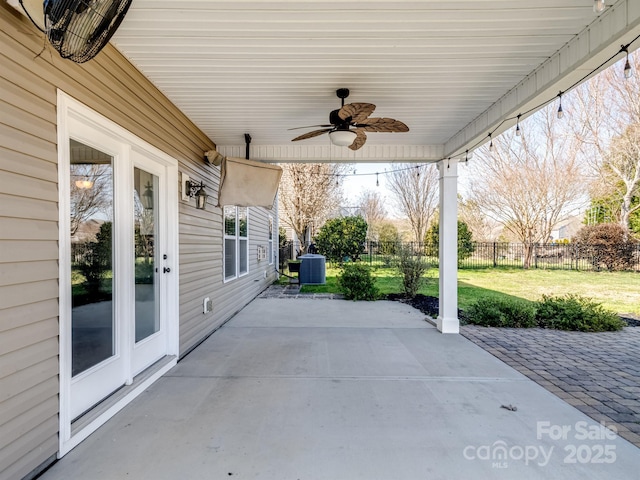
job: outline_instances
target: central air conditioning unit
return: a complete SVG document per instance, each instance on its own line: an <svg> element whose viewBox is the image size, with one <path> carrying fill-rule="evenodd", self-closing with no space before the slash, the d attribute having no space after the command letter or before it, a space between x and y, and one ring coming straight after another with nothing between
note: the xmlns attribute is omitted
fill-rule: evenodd
<svg viewBox="0 0 640 480"><path fill-rule="evenodd" d="M297 258L301 261L299 275L299 284L322 285L326 283L326 278L325 265L326 261L325 256L317 254L306 254Z"/></svg>

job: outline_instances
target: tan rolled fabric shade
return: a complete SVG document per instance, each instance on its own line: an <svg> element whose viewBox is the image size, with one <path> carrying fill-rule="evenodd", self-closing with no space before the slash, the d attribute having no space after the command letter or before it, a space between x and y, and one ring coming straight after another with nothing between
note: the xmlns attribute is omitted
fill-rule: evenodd
<svg viewBox="0 0 640 480"><path fill-rule="evenodd" d="M283 170L279 166L265 163L237 158L227 158L223 159L221 166L220 188L218 194L218 206L230 205L243 206L261 206L269 209L273 206Z"/></svg>

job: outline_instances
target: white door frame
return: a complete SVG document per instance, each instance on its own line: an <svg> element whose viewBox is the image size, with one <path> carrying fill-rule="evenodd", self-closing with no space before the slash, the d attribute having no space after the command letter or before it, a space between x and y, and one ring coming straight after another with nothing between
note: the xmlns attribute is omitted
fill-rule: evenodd
<svg viewBox="0 0 640 480"><path fill-rule="evenodd" d="M71 428L72 417L71 410L71 294L70 264L71 254L68 239L70 213L69 196L69 164L70 160L69 141L72 134L70 122L78 121L112 137L116 143L124 143L127 147L122 150L123 161L131 164L130 153L134 150L165 166L167 171L166 191L168 199L174 199L166 202L166 251L168 258L166 265L171 268L171 274L165 275L163 291L167 293L164 305L167 331L167 354L177 358L179 351L179 314L178 223L178 162L174 159L58 89L57 102L58 176L59 188L59 247L60 251L59 266L59 349L60 408L59 417L59 448L58 457L62 457L142 392L158 378L175 365L175 359L147 378L139 385L135 385L117 403L72 435ZM127 375L128 382L132 380L133 373L129 371Z"/></svg>

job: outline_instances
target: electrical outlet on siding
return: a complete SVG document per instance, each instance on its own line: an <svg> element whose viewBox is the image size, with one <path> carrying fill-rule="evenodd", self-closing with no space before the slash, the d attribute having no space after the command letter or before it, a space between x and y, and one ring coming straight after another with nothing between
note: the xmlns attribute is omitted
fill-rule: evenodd
<svg viewBox="0 0 640 480"><path fill-rule="evenodd" d="M209 297L205 297L203 301L203 314L205 314L211 312L213 308L212 303L212 302Z"/></svg>

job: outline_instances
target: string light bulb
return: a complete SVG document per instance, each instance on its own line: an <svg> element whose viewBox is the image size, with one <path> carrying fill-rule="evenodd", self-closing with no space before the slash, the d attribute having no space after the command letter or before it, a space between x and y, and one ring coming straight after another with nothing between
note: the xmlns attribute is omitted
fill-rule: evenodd
<svg viewBox="0 0 640 480"><path fill-rule="evenodd" d="M605 0L594 0L594 2L593 9L595 13L602 13L605 9Z"/></svg>
<svg viewBox="0 0 640 480"><path fill-rule="evenodd" d="M420 169L419 171L420 167L418 165L416 168L416 175L418 179L420 176Z"/></svg>
<svg viewBox="0 0 640 480"><path fill-rule="evenodd" d="M521 137L521 130L519 124L520 119L521 115L522 114L518 114L517 117L517 121L516 126L515 135L519 137L520 135Z"/></svg>
<svg viewBox="0 0 640 480"><path fill-rule="evenodd" d="M492 152L494 151L494 147L492 138L492 134L490 132L488 135L490 140L489 149L490 152Z"/></svg>
<svg viewBox="0 0 640 480"><path fill-rule="evenodd" d="M627 80L633 76L633 71L631 65L629 61L629 56L628 47L623 45L621 49L622 52L623 50L626 54L626 59L623 72L624 76Z"/></svg>
<svg viewBox="0 0 640 480"><path fill-rule="evenodd" d="M466 150L465 153L465 163L468 163L469 159L469 150Z"/></svg>
<svg viewBox="0 0 640 480"><path fill-rule="evenodd" d="M564 112L562 106L562 98L563 92L560 92L558 95L559 101L559 105L557 113L557 117L558 119L562 119L564 116Z"/></svg>
<svg viewBox="0 0 640 480"><path fill-rule="evenodd" d="M379 180L378 175L379 175L377 171L376 174L376 187L379 187Z"/></svg>

